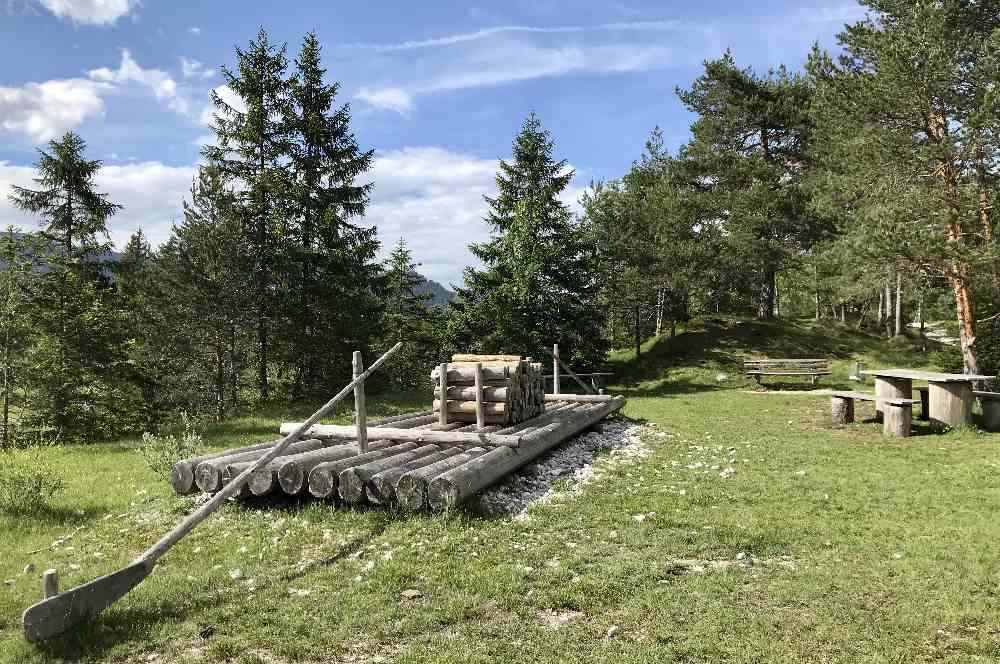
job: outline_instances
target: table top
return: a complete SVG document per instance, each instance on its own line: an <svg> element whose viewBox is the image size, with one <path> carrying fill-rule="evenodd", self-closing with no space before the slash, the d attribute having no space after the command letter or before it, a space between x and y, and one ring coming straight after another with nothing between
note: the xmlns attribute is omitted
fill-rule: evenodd
<svg viewBox="0 0 1000 664"><path fill-rule="evenodd" d="M966 382L996 379L997 376L946 373L890 368L888 369L870 369L859 372L862 375L880 377L920 380L925 380L929 382Z"/></svg>

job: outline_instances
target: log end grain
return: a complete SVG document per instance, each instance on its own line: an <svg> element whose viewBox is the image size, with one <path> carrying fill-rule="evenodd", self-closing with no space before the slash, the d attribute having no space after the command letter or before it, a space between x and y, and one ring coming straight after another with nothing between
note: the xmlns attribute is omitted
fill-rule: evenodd
<svg viewBox="0 0 1000 664"><path fill-rule="evenodd" d="M251 493L256 496L268 495L275 490L277 483L276 472L273 468L265 467L258 470L251 475L247 483Z"/></svg>
<svg viewBox="0 0 1000 664"><path fill-rule="evenodd" d="M309 493L315 497L320 498L327 498L332 496L337 492L336 476L322 464L317 466L309 473L308 484Z"/></svg>
<svg viewBox="0 0 1000 664"><path fill-rule="evenodd" d="M195 470L195 481L198 488L207 493L214 493L220 490L222 485L222 470L209 463L200 463Z"/></svg>
<svg viewBox="0 0 1000 664"><path fill-rule="evenodd" d="M171 469L170 484L177 494L184 495L194 493L196 489L194 473L194 469L191 463L185 460L181 460L174 464Z"/></svg>

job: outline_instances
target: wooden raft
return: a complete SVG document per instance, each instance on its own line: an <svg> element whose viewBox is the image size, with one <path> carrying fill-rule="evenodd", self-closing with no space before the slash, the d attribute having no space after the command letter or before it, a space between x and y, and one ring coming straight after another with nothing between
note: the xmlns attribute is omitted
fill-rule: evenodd
<svg viewBox="0 0 1000 664"><path fill-rule="evenodd" d="M306 495L332 500L333 504L396 504L411 510L426 508L438 510L457 505L496 482L534 458L588 428L622 408L626 400L619 396L562 394L541 396L548 404L545 413L510 426L491 425L480 429L474 424L455 422L441 426L436 413L426 410L367 423L367 452L359 449L355 426L315 425L304 432L302 441L289 447L286 452L255 472L239 496L264 496L273 494ZM183 460L175 464L171 482L177 493L217 492L270 448L254 446ZM293 431L297 423L283 423L280 430Z"/></svg>

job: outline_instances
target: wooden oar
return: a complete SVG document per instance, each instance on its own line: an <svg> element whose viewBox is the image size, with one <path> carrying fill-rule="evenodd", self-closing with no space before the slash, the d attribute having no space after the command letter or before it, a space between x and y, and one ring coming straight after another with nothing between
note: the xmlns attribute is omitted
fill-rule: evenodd
<svg viewBox="0 0 1000 664"><path fill-rule="evenodd" d="M400 341L298 427L279 441L273 448L240 474L127 567L62 593L49 597L25 610L22 617L26 639L35 643L55 636L101 612L142 582L152 571L158 560L175 544L209 516L227 499L238 492L254 472L280 455L290 443L298 439L344 398L349 394L402 346Z"/></svg>

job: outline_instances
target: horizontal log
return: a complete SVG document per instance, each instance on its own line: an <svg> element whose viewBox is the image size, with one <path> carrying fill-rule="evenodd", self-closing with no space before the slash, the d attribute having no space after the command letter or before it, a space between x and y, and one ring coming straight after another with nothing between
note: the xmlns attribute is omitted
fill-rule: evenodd
<svg viewBox="0 0 1000 664"><path fill-rule="evenodd" d="M177 461L171 469L170 483L176 493L184 495L196 492L198 489L196 485L194 473L197 465L201 462L242 453L273 448L273 442L265 442L251 445L188 458Z"/></svg>
<svg viewBox="0 0 1000 664"><path fill-rule="evenodd" d="M607 402L593 405L581 412L569 414L567 419L556 421L523 438L523 444L517 448L497 448L459 467L448 471L433 479L427 487L427 502L433 509L441 510L456 506L534 458L621 408L626 401L619 396Z"/></svg>
<svg viewBox="0 0 1000 664"><path fill-rule="evenodd" d="M434 454L440 451L440 448L434 445L427 445L396 455L392 455L363 464L353 466L346 469L341 472L338 479L338 493L341 499L348 503L355 504L362 502L366 496L366 489L371 476L386 469Z"/></svg>
<svg viewBox="0 0 1000 664"><path fill-rule="evenodd" d="M447 404L449 414L454 413L476 413L476 401L470 401L448 400ZM484 411L488 415L504 415L507 411L507 405L504 403L488 402L483 404ZM436 399L433 402L433 407L436 413L440 410L441 404L440 400Z"/></svg>
<svg viewBox="0 0 1000 664"><path fill-rule="evenodd" d="M475 404L476 396L476 388L473 386L449 386L448 391L448 400L470 401ZM501 387L484 386L483 391L483 400L486 402L506 402L510 391L506 385Z"/></svg>
<svg viewBox="0 0 1000 664"><path fill-rule="evenodd" d="M601 395L585 394L581 395L560 393L561 394L545 394L544 398L546 403L557 402L572 402L593 403L606 402L614 398L613 395Z"/></svg>
<svg viewBox="0 0 1000 664"><path fill-rule="evenodd" d="M416 510L426 505L427 484L440 474L461 466L486 453L486 448L471 448L455 456L441 460L422 468L406 472L397 480L395 488L397 502L403 508L409 510Z"/></svg>
<svg viewBox="0 0 1000 664"><path fill-rule="evenodd" d="M308 486L310 494L319 498L335 497L338 492L339 474L348 468L391 456L397 455L418 448L416 443L404 443L392 447L365 453L349 458L317 464L310 472L308 478Z"/></svg>
<svg viewBox="0 0 1000 664"><path fill-rule="evenodd" d="M475 375L475 369L474 365L450 365L448 371L447 379L449 385L455 382L465 382L474 383ZM486 365L482 367L483 379L487 381L506 381L511 373L513 373L509 365ZM439 376L440 370L436 368L431 373L431 380L436 384Z"/></svg>
<svg viewBox="0 0 1000 664"><path fill-rule="evenodd" d="M263 449L214 458L200 463L195 467L195 482L202 491L212 493L219 491L223 485L223 472L228 465L244 461L255 461L265 454L271 448L261 448ZM309 439L293 442L287 447L282 456L309 451L329 446L329 442L310 437ZM294 429L283 434L291 433Z"/></svg>
<svg viewBox="0 0 1000 664"><path fill-rule="evenodd" d="M286 495L298 495L307 491L308 473L319 463L347 458L358 455L360 450L356 444L338 445L314 451L279 458L252 474L248 483L253 495L266 495L280 488ZM375 451L396 445L395 441L383 440L381 441L371 441L368 446L368 451Z"/></svg>
<svg viewBox="0 0 1000 664"><path fill-rule="evenodd" d="M396 485L400 477L407 472L428 466L437 462L463 453L462 449L455 447L449 447L441 450L433 454L412 460L408 462L377 472L370 477L366 490L366 494L369 501L376 504L388 504L396 501Z"/></svg>
<svg viewBox="0 0 1000 664"><path fill-rule="evenodd" d="M384 427L369 430L369 439L389 439L401 441L428 443L441 443L516 446L520 445L520 437L490 433L446 431L435 431L424 429L396 429ZM309 431L307 435L323 438L351 440L355 437L355 428L348 425L314 425ZM281 431L294 431L298 425L294 423L282 423Z"/></svg>
<svg viewBox="0 0 1000 664"><path fill-rule="evenodd" d="M520 362L522 358L520 355L506 355L500 354L496 355L484 354L454 354L452 357L452 362L488 363L493 362L505 363Z"/></svg>
<svg viewBox="0 0 1000 664"><path fill-rule="evenodd" d="M475 424L477 421L475 413L450 412L447 417L450 421L464 424L467 423ZM488 425L507 425L508 421L507 417L503 415L485 415L484 423Z"/></svg>

